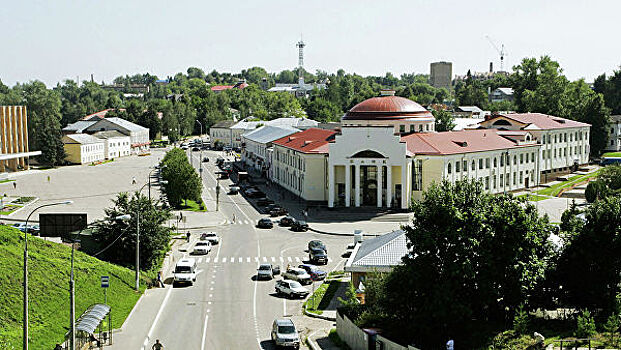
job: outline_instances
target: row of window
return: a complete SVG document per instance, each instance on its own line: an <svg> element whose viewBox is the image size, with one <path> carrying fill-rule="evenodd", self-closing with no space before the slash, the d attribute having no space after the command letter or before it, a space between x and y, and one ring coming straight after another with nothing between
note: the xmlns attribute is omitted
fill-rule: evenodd
<svg viewBox="0 0 621 350"><path fill-rule="evenodd" d="M566 148L561 148L550 150L543 150L542 155L542 159L554 159L562 157L565 157L573 155L579 155L588 153L588 147L584 146L584 150L581 144L580 146L574 146L573 148L570 146Z"/></svg>
<svg viewBox="0 0 621 350"><path fill-rule="evenodd" d="M422 132L424 131L426 132L433 131L433 127L432 125L430 129L430 124L425 124L423 127L423 124L419 124L418 127L418 132ZM416 125L410 123L409 128L409 132L416 132ZM405 133L406 131L406 125L400 125L399 128L399 132L401 133Z"/></svg>
<svg viewBox="0 0 621 350"><path fill-rule="evenodd" d="M82 151L84 152L88 152L100 150L103 150L104 146L102 142L101 144L94 144L83 146Z"/></svg>
<svg viewBox="0 0 621 350"><path fill-rule="evenodd" d="M575 138L576 141L586 139L584 140L588 140L588 133L580 131L577 131L573 133L553 134L553 143L567 142L569 135L569 142L573 142ZM543 144L549 143L548 144L552 143L552 135L548 134L549 135L543 135L542 140Z"/></svg>
<svg viewBox="0 0 621 350"><path fill-rule="evenodd" d="M279 183L286 185L292 188L296 191L301 192L304 185L304 177L302 176L298 177L296 173L290 173L284 169L278 168L276 170L276 178Z"/></svg>
<svg viewBox="0 0 621 350"><path fill-rule="evenodd" d="M478 158L478 169L489 169L493 159L493 167L497 168L499 163L501 167L505 165L505 161L507 165L511 165L511 158L508 154L504 154L499 157L487 158ZM517 165L519 160L519 164L526 164L535 162L535 152L529 153L520 153L518 159L518 155L513 155L513 165ZM468 161L466 160L461 161L457 160L454 167L456 173L463 171L468 171ZM447 173L451 174L453 170L453 163L449 162L447 165ZM477 161L474 159L472 159L471 164L471 169L472 171L476 170L477 166Z"/></svg>
<svg viewBox="0 0 621 350"><path fill-rule="evenodd" d="M302 171L305 171L305 161L303 158L296 154L293 155L289 152L284 152L276 151L276 160L290 166Z"/></svg>

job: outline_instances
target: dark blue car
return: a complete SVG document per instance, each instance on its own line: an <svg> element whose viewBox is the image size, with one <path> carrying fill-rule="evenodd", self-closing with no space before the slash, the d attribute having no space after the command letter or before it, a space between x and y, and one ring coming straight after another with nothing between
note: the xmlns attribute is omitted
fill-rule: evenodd
<svg viewBox="0 0 621 350"><path fill-rule="evenodd" d="M315 266L311 264L302 264L297 267L304 269L311 277L312 281L322 280L326 278L327 274L325 271L319 269Z"/></svg>

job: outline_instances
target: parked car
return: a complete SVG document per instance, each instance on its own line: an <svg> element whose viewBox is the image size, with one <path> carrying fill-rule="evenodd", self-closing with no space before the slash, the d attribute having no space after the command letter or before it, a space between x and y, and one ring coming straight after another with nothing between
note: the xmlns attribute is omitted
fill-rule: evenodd
<svg viewBox="0 0 621 350"><path fill-rule="evenodd" d="M327 254L323 249L319 248L315 249L310 249L309 252L309 258L310 262L318 264L319 263L327 264L328 260L328 258Z"/></svg>
<svg viewBox="0 0 621 350"><path fill-rule="evenodd" d="M194 152L200 151L200 148L198 147L193 147L192 150Z"/></svg>
<svg viewBox="0 0 621 350"><path fill-rule="evenodd" d="M195 243L192 253L195 254L208 254L211 250L211 245L210 241L199 241Z"/></svg>
<svg viewBox="0 0 621 350"><path fill-rule="evenodd" d="M320 240L312 240L308 243L308 247L309 251L312 249L323 249L327 254L327 248L324 243Z"/></svg>
<svg viewBox="0 0 621 350"><path fill-rule="evenodd" d="M271 220L267 218L263 218L258 221L257 226L259 228L273 228L273 224Z"/></svg>
<svg viewBox="0 0 621 350"><path fill-rule="evenodd" d="M275 217L285 215L289 214L288 213L288 211L286 209L279 206L277 206L273 208L269 211L271 217Z"/></svg>
<svg viewBox="0 0 621 350"><path fill-rule="evenodd" d="M295 349L299 349L300 345L300 338L298 333L292 320L288 319L275 319L273 322L271 336L272 341L274 341L276 348L281 347L290 347Z"/></svg>
<svg viewBox="0 0 621 350"><path fill-rule="evenodd" d="M240 190L241 189L237 186L229 186L229 190L228 194L233 195L238 194Z"/></svg>
<svg viewBox="0 0 621 350"><path fill-rule="evenodd" d="M299 282L284 279L276 281L275 288L276 293L280 295L283 294L289 297L301 297L301 298L305 297L309 294L309 290L303 287Z"/></svg>
<svg viewBox="0 0 621 350"><path fill-rule="evenodd" d="M19 230L23 232L27 232L36 235L40 233L40 226L38 225L27 225L27 227L25 223L17 223L12 225L13 228L17 228Z"/></svg>
<svg viewBox="0 0 621 350"><path fill-rule="evenodd" d="M271 279L276 275L280 274L280 267L276 265L273 265L265 263L260 265L257 271L257 279Z"/></svg>
<svg viewBox="0 0 621 350"><path fill-rule="evenodd" d="M311 277L304 269L291 267L286 270L282 275L284 279L286 279L300 282L302 284L309 284L312 282Z"/></svg>
<svg viewBox="0 0 621 350"><path fill-rule="evenodd" d="M187 283L191 285L196 281L196 276L197 264L195 259L191 258L185 258L178 261L175 267L174 274L174 283Z"/></svg>
<svg viewBox="0 0 621 350"><path fill-rule="evenodd" d="M209 162L209 158L205 156L203 159L203 162Z"/></svg>
<svg viewBox="0 0 621 350"><path fill-rule="evenodd" d="M259 198L256 203L259 206L266 206L270 204L274 204L274 201L266 197L261 197L263 198Z"/></svg>
<svg viewBox="0 0 621 350"><path fill-rule="evenodd" d="M292 225L296 220L291 216L286 216L282 218L281 218L279 222L279 225L282 226L287 227Z"/></svg>
<svg viewBox="0 0 621 350"><path fill-rule="evenodd" d="M219 236L214 232L206 232L201 234L200 239L202 241L207 241L211 243L212 244L219 244Z"/></svg>
<svg viewBox="0 0 621 350"><path fill-rule="evenodd" d="M296 220L291 226L291 230L298 232L308 231L309 228L308 224L304 221L298 221Z"/></svg>
<svg viewBox="0 0 621 350"><path fill-rule="evenodd" d="M218 157L216 160L216 165L219 166L224 163L224 159L222 157Z"/></svg>
<svg viewBox="0 0 621 350"><path fill-rule="evenodd" d="M219 176L219 179L229 179L229 173L225 171L219 171L215 173Z"/></svg>
<svg viewBox="0 0 621 350"><path fill-rule="evenodd" d="M321 280L325 279L327 275L326 271L321 270L314 265L310 264L301 264L297 267L303 269L310 275L312 280L315 281Z"/></svg>

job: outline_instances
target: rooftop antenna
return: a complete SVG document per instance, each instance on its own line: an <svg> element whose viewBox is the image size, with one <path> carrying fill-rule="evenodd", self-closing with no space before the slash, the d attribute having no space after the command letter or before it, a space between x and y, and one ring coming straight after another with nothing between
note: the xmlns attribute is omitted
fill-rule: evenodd
<svg viewBox="0 0 621 350"><path fill-rule="evenodd" d="M490 37L491 36L486 35L486 38L498 53L500 56L500 71L504 71L504 57L506 54L504 44L501 44L501 49L498 48L498 47Z"/></svg>
<svg viewBox="0 0 621 350"><path fill-rule="evenodd" d="M298 71L299 77L299 81L302 85L304 81L304 76L303 71L304 73L303 62L304 50L305 44L302 39L302 35L301 33L301 38L299 42L296 45L299 51Z"/></svg>

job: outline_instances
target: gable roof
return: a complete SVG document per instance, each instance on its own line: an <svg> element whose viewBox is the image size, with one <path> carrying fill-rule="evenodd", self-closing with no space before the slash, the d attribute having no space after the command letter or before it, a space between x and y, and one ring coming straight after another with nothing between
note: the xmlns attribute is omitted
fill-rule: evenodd
<svg viewBox="0 0 621 350"><path fill-rule="evenodd" d="M283 117L281 118L273 119L266 124L273 126L285 126L294 127L300 129L315 127L320 123L311 119L306 118L290 117Z"/></svg>
<svg viewBox="0 0 621 350"><path fill-rule="evenodd" d="M104 119L106 114L109 112L114 110L114 108L111 108L107 109L90 114L81 118L80 120L86 121L91 120L98 121L96 120ZM125 111L125 109L119 109L119 111Z"/></svg>
<svg viewBox="0 0 621 350"><path fill-rule="evenodd" d="M212 125L211 128L229 128L235 124L235 121L231 120L222 120L224 121L220 121Z"/></svg>
<svg viewBox="0 0 621 350"><path fill-rule="evenodd" d="M295 128L289 127L281 127L266 125L244 134L243 137L245 140L249 140L258 143L266 144L286 136L299 132L299 130Z"/></svg>
<svg viewBox="0 0 621 350"><path fill-rule="evenodd" d="M350 272L390 271L395 266L402 264L402 258L409 254L405 232L402 230L396 230L389 233L364 241L357 245L354 251L345 266L344 270Z"/></svg>
<svg viewBox="0 0 621 350"><path fill-rule="evenodd" d="M460 106L456 108L458 111L467 112L482 112L484 111L477 106Z"/></svg>
<svg viewBox="0 0 621 350"><path fill-rule="evenodd" d="M332 130L313 128L308 129L289 136L284 137L274 141L273 143L283 147L295 150L304 153L328 153L328 144L333 141L337 133Z"/></svg>
<svg viewBox="0 0 621 350"><path fill-rule="evenodd" d="M95 123L97 122L95 121L80 120L68 125L62 129L63 131L68 132L72 131L77 133L81 133L86 129Z"/></svg>
<svg viewBox="0 0 621 350"><path fill-rule="evenodd" d="M123 128L129 131L148 131L149 129L144 127L128 121L124 119L116 117L112 118L107 118L99 122L97 123L99 123L103 121L107 121ZM93 125L94 128L98 125Z"/></svg>
<svg viewBox="0 0 621 350"><path fill-rule="evenodd" d="M73 141L75 141L75 143L84 144L103 143L104 141L98 138L88 134L69 134L64 136L64 138L67 138ZM67 143L74 143L72 142L64 142Z"/></svg>
<svg viewBox="0 0 621 350"><path fill-rule="evenodd" d="M452 131L433 133L414 133L402 136L401 141L406 142L408 151L412 154L419 154L442 155L477 152L505 149L515 147L525 147L534 146L534 144L519 145L512 141L500 135L496 129L479 129L475 130L470 130Z"/></svg>
<svg viewBox="0 0 621 350"><path fill-rule="evenodd" d="M532 130L532 128L539 129L555 129L579 127L583 127L590 126L590 124L580 122L564 118L538 113L512 113L508 114L504 114L490 118L489 121L493 120L501 116L518 122L520 123L529 125Z"/></svg>
<svg viewBox="0 0 621 350"><path fill-rule="evenodd" d="M495 90L497 90L501 92L506 95L513 95L514 93L514 92L513 88L505 87L500 87Z"/></svg>
<svg viewBox="0 0 621 350"><path fill-rule="evenodd" d="M234 129L253 130L262 125L266 124L266 122L265 121L255 120L251 121L247 120L242 120L231 126L232 127L229 128Z"/></svg>
<svg viewBox="0 0 621 350"><path fill-rule="evenodd" d="M99 131L94 133L93 136L102 139L108 139L118 137L130 137L123 134L116 130L108 130L104 131Z"/></svg>

